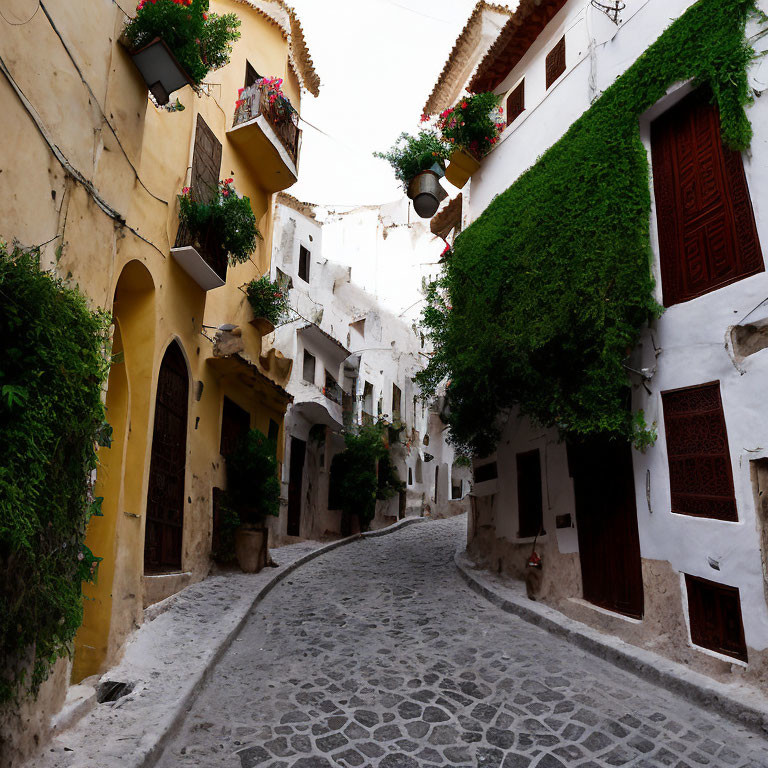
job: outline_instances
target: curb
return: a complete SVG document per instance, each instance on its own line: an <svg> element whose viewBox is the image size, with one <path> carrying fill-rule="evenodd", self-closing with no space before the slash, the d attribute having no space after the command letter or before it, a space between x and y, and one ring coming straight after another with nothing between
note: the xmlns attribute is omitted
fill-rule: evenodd
<svg viewBox="0 0 768 768"><path fill-rule="evenodd" d="M753 690L734 684L725 684L693 671L680 664L601 632L566 616L553 608L535 601L519 600L500 594L473 573L463 560L464 550L460 548L454 553L454 562L461 577L471 589L499 608L568 641L581 649L665 689L680 694L696 705L711 709L765 737L768 732L768 703Z"/></svg>
<svg viewBox="0 0 768 768"><path fill-rule="evenodd" d="M259 591L242 617L231 631L223 640L200 675L194 682L188 693L177 701L176 712L169 725L158 739L146 752L137 764L137 768L153 768L161 756L168 742L177 732L185 717L203 686L208 680L212 671L240 633L254 609L269 593L276 586L302 565L324 554L362 539L387 535L413 524L427 522L427 518L413 517L404 519L384 528L357 534L332 542L304 555L275 574Z"/></svg>

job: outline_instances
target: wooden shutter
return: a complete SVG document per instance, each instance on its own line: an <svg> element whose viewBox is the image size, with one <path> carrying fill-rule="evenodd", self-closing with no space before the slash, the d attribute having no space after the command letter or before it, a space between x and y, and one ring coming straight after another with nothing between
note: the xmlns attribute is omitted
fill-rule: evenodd
<svg viewBox="0 0 768 768"><path fill-rule="evenodd" d="M196 200L203 202L210 202L214 197L220 177L222 154L222 145L202 117L198 114L197 119L191 178L191 188Z"/></svg>
<svg viewBox="0 0 768 768"><path fill-rule="evenodd" d="M686 301L748 276L765 270L752 207L740 153L724 147L722 143L718 108L709 103L709 91L700 88L652 123L652 158L659 238L663 300L665 306Z"/></svg>
<svg viewBox="0 0 768 768"><path fill-rule="evenodd" d="M728 586L686 574L686 586L688 597L691 637L692 643L746 662L748 657L744 633L738 588Z"/></svg>
<svg viewBox="0 0 768 768"><path fill-rule="evenodd" d="M732 521L738 520L725 420L722 406L719 382L662 393L670 478L672 512L689 515Z"/></svg>
<svg viewBox="0 0 768 768"><path fill-rule="evenodd" d="M525 110L525 80L522 80L518 86L511 92L507 99L506 106L506 120L508 126Z"/></svg>
<svg viewBox="0 0 768 768"><path fill-rule="evenodd" d="M516 458L517 468L518 502L518 537L522 538L535 536L543 532L542 503L541 474L540 453L538 449L529 452L518 454Z"/></svg>
<svg viewBox="0 0 768 768"><path fill-rule="evenodd" d="M566 66L566 52L565 37L564 35L546 57L546 89L550 88L553 83L565 72Z"/></svg>

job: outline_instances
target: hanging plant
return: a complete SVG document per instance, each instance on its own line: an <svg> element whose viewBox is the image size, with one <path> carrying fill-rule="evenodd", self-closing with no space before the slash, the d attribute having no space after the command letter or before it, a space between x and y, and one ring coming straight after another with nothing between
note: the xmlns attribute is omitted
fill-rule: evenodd
<svg viewBox="0 0 768 768"><path fill-rule="evenodd" d="M185 187L179 197L181 222L188 230L191 235L203 241L211 230L215 233L218 244L228 253L230 262L235 265L247 261L255 249L258 239L262 239L248 197L239 197L235 190L232 177L219 182L213 200L204 203L197 201L190 187Z"/></svg>
<svg viewBox="0 0 768 768"><path fill-rule="evenodd" d="M449 153L448 149L434 131L421 130L415 137L403 132L387 153L378 152L373 155L390 163L398 180L405 190L416 175L431 169L436 164L442 169Z"/></svg>
<svg viewBox="0 0 768 768"><path fill-rule="evenodd" d="M442 112L439 116L436 123L444 142L452 149L461 149L479 160L489 152L498 141L498 137L505 125L499 105L500 96L489 92L464 97L453 107Z"/></svg>
<svg viewBox="0 0 768 768"><path fill-rule="evenodd" d="M130 49L135 50L147 45L159 37L164 41L193 82L199 85L209 72L224 66L229 62L233 44L240 36L240 20L235 13L220 15L208 12L209 0L141 0L136 9L136 17L129 22L125 29L124 35Z"/></svg>
<svg viewBox="0 0 768 768"><path fill-rule="evenodd" d="M269 276L265 275L260 278L249 283L246 288L247 299L256 318L265 318L275 327L287 316L289 308L286 294L277 281L270 281Z"/></svg>

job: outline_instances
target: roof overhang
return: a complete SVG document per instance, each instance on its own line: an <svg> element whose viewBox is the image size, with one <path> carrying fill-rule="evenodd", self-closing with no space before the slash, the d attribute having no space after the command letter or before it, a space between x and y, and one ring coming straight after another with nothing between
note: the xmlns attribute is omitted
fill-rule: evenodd
<svg viewBox="0 0 768 768"><path fill-rule="evenodd" d="M343 424L331 413L329 409L319 402L311 401L305 401L301 402L294 402L291 412L301 416L307 420L310 424L323 424L337 430L342 428Z"/></svg>
<svg viewBox="0 0 768 768"><path fill-rule="evenodd" d="M334 365L340 365L344 360L350 356L351 352L332 336L324 331L315 323L311 323L297 330L305 340L309 340L312 345L322 350L323 352Z"/></svg>
<svg viewBox="0 0 768 768"><path fill-rule="evenodd" d="M520 0L519 5L480 64L468 87L469 91L475 93L494 91L520 61L550 21L566 4L567 0Z"/></svg>
<svg viewBox="0 0 768 768"><path fill-rule="evenodd" d="M289 403L293 402L293 396L263 373L257 366L238 354L219 357L211 357L207 359L207 363L216 374L223 380L234 381L248 388L259 392L260 396L266 400L267 404L272 406L279 410L284 410Z"/></svg>

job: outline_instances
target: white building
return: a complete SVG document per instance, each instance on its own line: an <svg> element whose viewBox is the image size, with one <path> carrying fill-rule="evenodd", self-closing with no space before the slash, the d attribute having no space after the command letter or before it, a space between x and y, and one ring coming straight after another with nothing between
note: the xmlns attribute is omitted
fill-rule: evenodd
<svg viewBox="0 0 768 768"><path fill-rule="evenodd" d="M428 232L428 225L418 219L394 245L386 231L387 212L368 207L330 216L331 224L320 223L323 210L281 193L276 199L272 265L272 278L289 287L290 319L275 330L270 347L294 361L287 389L294 398L285 419L286 446L282 477L283 492L280 518L269 522L275 542L291 537L325 538L344 534L340 510L330 508L332 458L344 449L344 428L381 418L404 427L392 448L392 458L406 489L399 497L378 502L373 527L380 527L406 515L447 515L464 511L469 488L468 471L453 467L453 451L444 444L443 426L420 398L412 377L425 366L424 341L414 326L402 317L409 308L420 312L421 294L405 293L392 312L381 278L390 272L380 267L386 254L396 276L410 270L418 274L421 258L437 262L442 245ZM408 214L406 205L396 203L383 208ZM385 298L373 292L378 286ZM424 247L428 237L432 248ZM359 272L363 286L356 281Z"/></svg>
<svg viewBox="0 0 768 768"><path fill-rule="evenodd" d="M768 277L764 262L768 245L768 104L762 97L746 109L755 133L750 152L728 155L711 127L713 108L696 101L691 82L670 83L666 95L640 118L640 133L652 171L650 227L657 300L667 311L644 332L633 355L632 406L657 425L659 439L643 454L631 448L570 455L556 430L542 428L513 413L508 415L496 453L476 463L468 550L479 562L522 578L538 531L537 551L543 556L543 579L538 597L572 617L715 677L734 675L751 682L764 681L768 663L768 508L763 495L768 483L768 425L765 394L768 389ZM441 77L452 102L467 88L498 93L511 119L500 140L463 191L464 224L480 218L487 206L541 156L692 2L688 0L627 0L618 22L586 0L522 0L495 43L468 75L463 64L448 62ZM683 191L707 187L711 209L696 209L713 226L696 234L676 203L657 205L664 189L679 201ZM697 152L687 155L688 187L663 158L685 152L686 131L692 123L697 130ZM764 56L749 68L750 85L759 93L767 87L768 65ZM681 257L685 237L690 261ZM752 43L765 49L765 39L753 38ZM451 103L432 103L433 112Z"/></svg>

